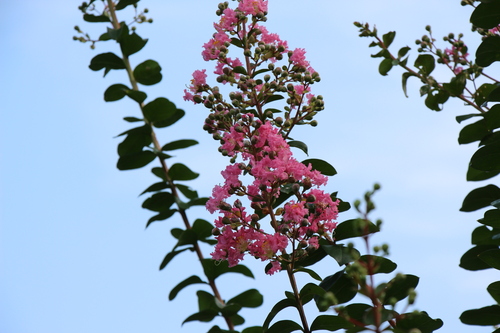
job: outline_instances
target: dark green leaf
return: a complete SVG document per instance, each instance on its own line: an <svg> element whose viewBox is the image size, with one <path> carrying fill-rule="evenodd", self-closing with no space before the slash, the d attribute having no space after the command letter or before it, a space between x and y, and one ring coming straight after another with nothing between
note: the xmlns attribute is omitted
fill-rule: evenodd
<svg viewBox="0 0 500 333"><path fill-rule="evenodd" d="M397 318L396 323L396 328L398 331L407 332L412 329L419 329L421 333L430 333L442 327L444 323L439 319L433 319L429 317L427 313L422 311L420 312L406 313Z"/></svg>
<svg viewBox="0 0 500 333"><path fill-rule="evenodd" d="M174 116L177 110L175 104L165 98L161 97L150 102L144 106L143 111L144 115L149 121L154 123L164 121Z"/></svg>
<svg viewBox="0 0 500 333"><path fill-rule="evenodd" d="M341 311L341 314L346 313L350 318L354 319L359 322L363 322L364 320L365 314L368 310L372 308L372 307L366 304L356 303L348 305Z"/></svg>
<svg viewBox="0 0 500 333"><path fill-rule="evenodd" d="M160 192L154 194L143 202L142 207L143 208L154 211L159 212L165 211L169 210L171 206L175 203L175 198L172 193L166 192Z"/></svg>
<svg viewBox="0 0 500 333"><path fill-rule="evenodd" d="M403 47L398 51L398 58L403 58L408 52L411 48L407 46Z"/></svg>
<svg viewBox="0 0 500 333"><path fill-rule="evenodd" d="M444 83L443 86L446 91L452 96L458 96L462 95L464 88L465 90L466 82L466 76L465 72L461 72L461 73L455 76L451 79L450 83Z"/></svg>
<svg viewBox="0 0 500 333"><path fill-rule="evenodd" d="M134 69L133 73L135 78L138 83L145 85L153 85L161 81L162 77L160 65L156 61L152 60L147 60L140 64Z"/></svg>
<svg viewBox="0 0 500 333"><path fill-rule="evenodd" d="M394 304L393 300L399 301L407 297L408 293L411 289L415 289L417 286L419 281L419 277L412 275L401 275L403 276L398 276L394 278L388 282L385 288L385 295L383 301L385 305L390 304Z"/></svg>
<svg viewBox="0 0 500 333"><path fill-rule="evenodd" d="M243 307L251 308L255 308L261 306L263 302L263 297L258 290L254 289L250 289L238 295L231 299L226 302L227 304L231 304L233 303L241 305Z"/></svg>
<svg viewBox="0 0 500 333"><path fill-rule="evenodd" d="M441 111L442 109L442 104L443 104L447 101L449 97L449 93L445 91L441 90L440 91L434 90L436 91L429 92L425 100L425 105L430 109L436 111Z"/></svg>
<svg viewBox="0 0 500 333"><path fill-rule="evenodd" d="M205 274L209 280L214 280L218 277L223 274L230 273L239 273L251 278L255 278L252 273L246 266L241 265L237 265L233 267L228 267L228 262L226 260L218 262L211 259L203 259L202 264Z"/></svg>
<svg viewBox="0 0 500 333"><path fill-rule="evenodd" d="M163 270L174 257L180 253L181 253L189 249L190 248L187 248L179 250L176 251L172 251L167 254L160 265L159 269L162 270Z"/></svg>
<svg viewBox="0 0 500 333"><path fill-rule="evenodd" d="M117 163L117 168L120 170L126 170L137 169L145 166L154 160L156 156L153 152L149 151L143 151L135 153L120 157Z"/></svg>
<svg viewBox="0 0 500 333"><path fill-rule="evenodd" d="M320 287L329 292L333 293L339 304L345 303L349 301L355 297L357 293L357 283L342 270L334 274L327 277L320 283Z"/></svg>
<svg viewBox="0 0 500 333"><path fill-rule="evenodd" d="M111 70L126 69L125 65L122 59L115 55L114 53L109 52L107 53L103 53L95 56L91 61L89 68L94 71L98 71L105 68L104 76Z"/></svg>
<svg viewBox="0 0 500 333"><path fill-rule="evenodd" d="M378 232L379 228L371 222L366 220L360 219L351 219L353 220L348 220L341 223L336 227L335 231L334 236L337 241L345 239L357 237L361 237L369 234Z"/></svg>
<svg viewBox="0 0 500 333"><path fill-rule="evenodd" d="M263 332L263 328L260 326L251 326L253 327L248 327L244 329L241 333L261 333Z"/></svg>
<svg viewBox="0 0 500 333"><path fill-rule="evenodd" d="M484 117L487 124L488 129L493 130L500 127L500 104L496 104L491 107L492 108L485 113L484 112ZM499 96L500 94L500 89L499 91Z"/></svg>
<svg viewBox="0 0 500 333"><path fill-rule="evenodd" d="M496 1L492 1L490 2L484 2L478 5L474 10L470 18L470 22L474 25L481 28L486 30L491 29L500 25L500 2Z"/></svg>
<svg viewBox="0 0 500 333"><path fill-rule="evenodd" d="M139 195L141 195L148 192L155 192L160 191L169 187L167 183L165 182L157 182L159 183L155 183L150 186Z"/></svg>
<svg viewBox="0 0 500 333"><path fill-rule="evenodd" d="M500 228L500 210L498 209L493 209L485 212L484 216L485 217L477 221L481 223L495 228Z"/></svg>
<svg viewBox="0 0 500 333"><path fill-rule="evenodd" d="M179 184L176 184L177 189L187 198L190 199L194 199L198 198L198 194L197 191L193 190L187 186Z"/></svg>
<svg viewBox="0 0 500 333"><path fill-rule="evenodd" d="M395 31L390 31L382 36L382 39L384 44L384 48L389 48L389 47L392 43L395 37L396 33Z"/></svg>
<svg viewBox="0 0 500 333"><path fill-rule="evenodd" d="M143 148L150 145L152 141L151 136L151 127L146 125L134 128L126 132L127 136L118 146L118 156L125 156L136 153L143 153ZM151 151L150 153L154 155Z"/></svg>
<svg viewBox="0 0 500 333"><path fill-rule="evenodd" d="M379 67L379 72L382 76L386 76L388 72L392 69L393 65L393 63L392 59L388 58L389 59L383 59L380 64Z"/></svg>
<svg viewBox="0 0 500 333"><path fill-rule="evenodd" d="M500 171L500 142L493 142L495 143L488 144L482 147L477 151L473 155L470 162L470 166L477 170L495 172Z"/></svg>
<svg viewBox="0 0 500 333"><path fill-rule="evenodd" d="M500 171L487 171L477 170L472 167L471 168L470 164L466 175L466 180L469 181L480 181L489 179L499 174L500 172Z"/></svg>
<svg viewBox="0 0 500 333"><path fill-rule="evenodd" d="M83 17L84 21L93 23L102 22L110 22L110 20L108 16L104 15L100 15L98 16L90 14L84 14Z"/></svg>
<svg viewBox="0 0 500 333"><path fill-rule="evenodd" d="M301 162L302 163L307 166L311 164L313 170L317 170L322 174L328 176L332 176L338 173L336 172L335 168L332 165L325 161L318 159L307 159Z"/></svg>
<svg viewBox="0 0 500 333"><path fill-rule="evenodd" d="M203 197L201 198L197 198L193 199L188 202L188 207L197 206L205 206L208 199L207 197Z"/></svg>
<svg viewBox="0 0 500 333"><path fill-rule="evenodd" d="M326 253L332 257L338 262L339 266L349 263L360 257L359 251L354 248L350 248L345 246L341 244L336 244L332 245L320 245L326 252Z"/></svg>
<svg viewBox="0 0 500 333"><path fill-rule="evenodd" d="M463 121L464 121L473 117L482 116L481 114L466 114L468 115L457 116L456 119L457 122L460 123Z"/></svg>
<svg viewBox="0 0 500 333"><path fill-rule="evenodd" d="M288 143L290 147L293 147L301 149L307 156L308 154L308 148L306 144L300 141L295 141L289 141Z"/></svg>
<svg viewBox="0 0 500 333"><path fill-rule="evenodd" d="M265 104L275 101L280 100L284 98L282 95L270 95L272 96L267 96L265 100Z"/></svg>
<svg viewBox="0 0 500 333"><path fill-rule="evenodd" d="M116 6L115 7L116 10L121 10L128 6L128 5L132 5L140 1L141 0L120 0Z"/></svg>
<svg viewBox="0 0 500 333"><path fill-rule="evenodd" d="M304 258L297 261L295 265L297 267L305 267L310 266L318 262L323 259L326 255L326 253L321 247L309 253L308 254L305 258Z"/></svg>
<svg viewBox="0 0 500 333"><path fill-rule="evenodd" d="M187 229L182 232L182 233L178 239L178 241L174 248L174 249L180 246L187 245L192 245L196 244L197 240L197 236L196 232L191 229Z"/></svg>
<svg viewBox="0 0 500 333"><path fill-rule="evenodd" d="M244 67L240 66L237 66L233 68L233 72L236 73L242 74L244 75L248 75L246 69Z"/></svg>
<svg viewBox="0 0 500 333"><path fill-rule="evenodd" d="M282 310L288 307L296 307L296 301L292 299L288 298L282 300L275 304L269 313L263 324L263 332L268 332L269 325L276 315Z"/></svg>
<svg viewBox="0 0 500 333"><path fill-rule="evenodd" d="M293 332L299 330L299 331L303 331L302 327L300 325L293 321L289 320L283 320L277 322L270 327L266 332L271 333L288 333Z"/></svg>
<svg viewBox="0 0 500 333"><path fill-rule="evenodd" d="M307 304L310 301L314 298L319 296L323 296L324 295L326 291L321 287L313 283L307 283L307 284L303 286L299 293L303 305Z"/></svg>
<svg viewBox="0 0 500 333"><path fill-rule="evenodd" d="M143 119L142 119L134 117L124 117L123 119L128 122L141 122L145 120Z"/></svg>
<svg viewBox="0 0 500 333"><path fill-rule="evenodd" d="M167 179L163 168L161 167L153 167L151 170L152 173L156 176L163 180L163 181L167 181Z"/></svg>
<svg viewBox="0 0 500 333"><path fill-rule="evenodd" d="M354 327L354 325L342 317L329 315L320 315L315 319L311 325L311 331L322 330L332 331L336 331L340 329L346 329Z"/></svg>
<svg viewBox="0 0 500 333"><path fill-rule="evenodd" d="M169 300L173 300L181 290L188 286L193 284L197 284L201 283L202 284L207 284L197 276L195 275L194 275L184 280L174 287L171 291L169 295Z"/></svg>
<svg viewBox="0 0 500 333"><path fill-rule="evenodd" d="M496 325L500 324L500 305L493 305L487 306L479 309L467 310L461 314L460 319L464 324L470 325L489 326Z"/></svg>
<svg viewBox="0 0 500 333"><path fill-rule="evenodd" d="M175 209L171 210L163 211L158 214L154 216L149 219L146 225L146 229L152 222L158 221L165 220L171 217L176 211L178 210Z"/></svg>
<svg viewBox="0 0 500 333"><path fill-rule="evenodd" d="M171 179L174 180L179 180L184 181L196 179L199 175L199 174L194 172L188 168L188 167L183 164L179 163L175 163L177 164L172 165L168 173Z"/></svg>
<svg viewBox="0 0 500 333"><path fill-rule="evenodd" d="M106 102L115 101L119 100L126 96L126 92L130 89L125 85L121 84L114 84L107 88L104 94L104 99Z"/></svg>
<svg viewBox="0 0 500 333"><path fill-rule="evenodd" d="M298 268L293 271L296 272L304 272L308 274L314 279L318 281L322 281L321 277L317 274L314 270L301 267Z"/></svg>
<svg viewBox="0 0 500 333"><path fill-rule="evenodd" d="M475 271L480 270L491 268L491 266L487 264L482 260L479 257L480 254L486 251L494 249L498 249L498 246L492 245L479 245L474 247L469 250L461 257L459 266L467 270Z"/></svg>
<svg viewBox="0 0 500 333"><path fill-rule="evenodd" d="M494 62L500 60L500 36L491 36L486 38L485 38L479 46L476 51L476 64L482 67L486 67L490 65Z"/></svg>
<svg viewBox="0 0 500 333"><path fill-rule="evenodd" d="M212 231L214 227L213 225L205 220L201 219L196 219L194 223L193 224L192 229L196 234L198 240L204 239L212 236Z"/></svg>
<svg viewBox="0 0 500 333"><path fill-rule="evenodd" d="M483 252L478 255L479 258L491 267L500 270L500 249L498 249L498 245L496 249L491 249Z"/></svg>
<svg viewBox="0 0 500 333"><path fill-rule="evenodd" d="M415 75L409 72L406 72L402 74L402 86L405 96L408 97L407 90L407 84L408 78Z"/></svg>
<svg viewBox="0 0 500 333"><path fill-rule="evenodd" d="M496 101L500 101L500 96L492 96L490 97L491 92L497 88L498 87L494 84L484 83L477 89L474 95L474 100L477 105L483 105L485 102L494 100ZM494 99L489 99L492 98Z"/></svg>
<svg viewBox="0 0 500 333"><path fill-rule="evenodd" d="M363 263L365 267L368 267L368 274L370 275L380 273L390 273L394 271L398 266L392 261L386 258L380 256L368 255L364 255L359 258L359 262Z"/></svg>
<svg viewBox="0 0 500 333"><path fill-rule="evenodd" d="M218 314L218 311L210 309L207 309L194 314L190 316L183 321L183 324L187 322L194 321L209 322L213 320Z"/></svg>
<svg viewBox="0 0 500 333"><path fill-rule="evenodd" d="M147 94L141 91L134 90L130 90L126 92L127 96L138 103L141 103L145 101L147 97Z"/></svg>
<svg viewBox="0 0 500 333"><path fill-rule="evenodd" d="M467 212L471 212L488 206L494 201L500 198L500 190L497 186L493 185L487 185L487 186L479 188L473 190L468 194L464 200L460 211Z"/></svg>
<svg viewBox="0 0 500 333"><path fill-rule="evenodd" d="M173 141L164 145L162 148L163 151L169 151L174 150L187 148L194 145L198 144L198 141L194 140L186 139L182 139L184 140L179 140Z"/></svg>
<svg viewBox="0 0 500 333"><path fill-rule="evenodd" d="M500 304L500 281L498 281L491 283L487 288L487 289L489 293L496 302Z"/></svg>
<svg viewBox="0 0 500 333"><path fill-rule="evenodd" d="M125 56L129 56L135 53L140 51L146 44L148 40L147 39L143 39L138 35L135 32L129 35L124 35L120 43L120 45L122 52Z"/></svg>
<svg viewBox="0 0 500 333"><path fill-rule="evenodd" d="M205 291L201 290L200 290L196 293L198 297L198 303L199 309L200 311L207 310L211 309L217 311L221 308L217 305L217 302L215 296Z"/></svg>
<svg viewBox="0 0 500 333"><path fill-rule="evenodd" d="M414 64L416 66L415 67L419 68L419 73L425 75L430 75L434 69L435 67L435 61L433 56L429 54L420 54L417 58Z"/></svg>
<svg viewBox="0 0 500 333"><path fill-rule="evenodd" d="M495 245L500 246L500 239L493 239L493 236L499 233L499 230L497 229L490 230L488 227L484 226L478 226L472 233L472 241L471 241L473 245Z"/></svg>

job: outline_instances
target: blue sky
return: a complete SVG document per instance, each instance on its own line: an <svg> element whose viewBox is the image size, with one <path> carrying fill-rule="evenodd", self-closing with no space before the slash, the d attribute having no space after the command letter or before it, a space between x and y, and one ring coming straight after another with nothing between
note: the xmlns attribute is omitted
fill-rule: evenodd
<svg viewBox="0 0 500 333"><path fill-rule="evenodd" d="M84 23L78 10L79 1L0 1L2 42L1 61L0 190L0 333L203 332L212 327L208 324L180 323L197 309L195 287L184 289L174 301L168 302L168 293L181 279L202 272L188 253L175 259L166 271L158 272L158 265L173 245L170 229L182 225L177 217L143 228L151 213L142 209L138 194L156 180L148 169L120 172L115 168L117 139L113 137L131 127L120 118L139 115L135 104L128 101L105 103L102 96L109 84L126 83L125 72L112 72L105 78L87 68L91 58L98 53L117 50L115 44L98 44L95 51L72 40L75 24L96 37L106 26ZM460 257L470 246L470 235L482 213L459 213L462 200L470 190L483 184L468 184L465 180L466 167L475 147L457 145L460 128L453 117L471 112L459 102L450 102L440 114L426 109L418 92L419 82L410 80L408 100L402 93L400 71L395 68L386 78L378 75L378 60L370 58L369 39L359 39L353 21L376 23L381 32L397 30L395 49L407 45L414 48L414 40L423 36L425 24L431 24L436 38L457 31L466 33L466 42L473 47L479 43L467 24L471 8L459 6L459 1L406 0L314 1L270 0L268 30L279 34L292 48L305 47L310 64L322 75L322 82L314 86L314 92L325 97L326 109L318 115L319 127L298 130L296 137L309 144L310 156L329 161L340 172L329 181L328 190L351 202L379 181L383 189L375 198L378 208L372 217L384 219L383 231L373 239L374 243L390 243L392 259L399 265L396 271L421 276L416 307L446 321L442 332L490 332L490 328L464 327L457 318L463 310L493 304L485 289L495 278L492 271L468 272L457 267ZM132 58L134 65L152 57L163 67L164 81L145 90L151 98L166 96L186 111L186 117L173 127L157 132L161 143L194 137L201 145L179 152L173 162L182 162L202 175L190 184L204 195L209 195L214 184L221 182L220 171L228 161L217 155L215 142L201 129L206 109L183 101L182 93L194 70L213 67L201 59L201 46L210 38L218 1L206 0L177 1L143 0L155 22L139 27L138 33L149 41L145 49ZM248 259L246 263L257 273L254 280L230 274L220 280L223 297L228 299L247 289L258 288L265 296L264 306L243 313L249 325L260 325L267 312L288 288L285 275L264 276L264 264ZM334 273L338 268L333 262L318 268L322 276ZM202 208L189 213L191 218L212 219ZM352 211L340 217L340 221L353 217ZM283 314L296 319L294 312Z"/></svg>

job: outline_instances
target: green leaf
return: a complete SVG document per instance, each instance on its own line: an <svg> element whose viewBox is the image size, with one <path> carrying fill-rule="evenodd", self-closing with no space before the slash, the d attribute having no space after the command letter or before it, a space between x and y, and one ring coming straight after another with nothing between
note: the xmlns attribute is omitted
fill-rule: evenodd
<svg viewBox="0 0 500 333"><path fill-rule="evenodd" d="M128 33L122 37L122 40L120 41L120 45L122 52L125 56L129 56L140 51L146 44L148 40L147 39L143 39L138 35L134 32L133 33L129 35Z"/></svg>
<svg viewBox="0 0 500 333"><path fill-rule="evenodd" d="M197 191L193 190L187 186L180 184L176 184L177 189L187 198L190 199L194 199L198 198L198 194Z"/></svg>
<svg viewBox="0 0 500 333"><path fill-rule="evenodd" d="M159 270L163 270L174 257L183 252L189 249L190 248L180 249L182 250L173 251L169 252L164 258L161 264L160 265Z"/></svg>
<svg viewBox="0 0 500 333"><path fill-rule="evenodd" d="M500 281L498 281L491 283L487 288L487 290L492 297L496 302L500 304Z"/></svg>
<svg viewBox="0 0 500 333"><path fill-rule="evenodd" d="M342 270L327 277L321 282L319 286L328 292L332 292L337 300L339 304L345 303L349 301L355 297L357 293L357 283Z"/></svg>
<svg viewBox="0 0 500 333"><path fill-rule="evenodd" d="M500 101L495 99L499 98L496 96L492 96L490 100L490 93L498 87L494 84L484 83L478 88L474 94L474 100L477 105L483 105L485 102L493 100Z"/></svg>
<svg viewBox="0 0 500 333"><path fill-rule="evenodd" d="M486 122L487 124L488 129L493 130L500 127L500 104L494 104L487 112L483 114ZM499 91L499 98L500 96L500 89Z"/></svg>
<svg viewBox="0 0 500 333"><path fill-rule="evenodd" d="M467 310L461 314L460 319L463 323L468 325L489 326L496 325L500 324L500 305L493 305L487 306L479 309Z"/></svg>
<svg viewBox="0 0 500 333"><path fill-rule="evenodd" d="M466 82L466 76L465 72L461 72L461 73L455 76L451 79L450 83L444 83L443 86L446 91L452 96L458 96L462 95L464 88L465 90Z"/></svg>
<svg viewBox="0 0 500 333"><path fill-rule="evenodd" d="M314 279L318 281L322 281L321 277L317 274L314 270L301 267L298 268L293 271L295 272L304 272L308 274Z"/></svg>
<svg viewBox="0 0 500 333"><path fill-rule="evenodd" d="M217 311L221 308L222 304L219 305L214 295L202 290L198 290L200 291L197 291L198 301L199 310L201 311L205 310L209 310L209 309Z"/></svg>
<svg viewBox="0 0 500 333"><path fill-rule="evenodd" d="M496 61L500 61L500 36L491 36L486 38L485 38L479 46L476 51L476 64L482 67L486 67L490 65Z"/></svg>
<svg viewBox="0 0 500 333"><path fill-rule="evenodd" d="M469 250L461 257L459 266L467 270L474 271L482 270L487 269L492 267L479 258L479 255L484 252L490 250L494 250L498 249L498 246L492 245L479 245L474 247Z"/></svg>
<svg viewBox="0 0 500 333"><path fill-rule="evenodd" d="M311 164L313 170L317 170L322 174L326 176L332 176L338 173L336 172L335 168L332 165L327 162L320 159L307 159L301 162L302 163L307 166Z"/></svg>
<svg viewBox="0 0 500 333"><path fill-rule="evenodd" d="M121 10L125 8L129 5L132 5L140 1L141 0L120 0L116 6L115 7L116 10Z"/></svg>
<svg viewBox="0 0 500 333"><path fill-rule="evenodd" d="M125 69L126 68L123 60L113 53L109 52L107 53L103 53L95 56L91 61L89 68L94 71L98 71L105 68L104 76L111 70Z"/></svg>
<svg viewBox="0 0 500 333"><path fill-rule="evenodd" d="M84 21L93 23L104 22L110 22L110 20L108 16L104 15L100 15L98 16L90 14L84 14L83 17Z"/></svg>
<svg viewBox="0 0 500 333"><path fill-rule="evenodd" d="M143 152L143 148L148 146L152 143L151 136L151 128L148 124L140 127L133 128L122 134L127 134L127 136L118 146L118 155L123 157L131 154Z"/></svg>
<svg viewBox="0 0 500 333"><path fill-rule="evenodd" d="M144 106L143 111L144 115L149 121L154 123L159 122L165 121L171 117L173 117L177 109L174 103L165 98L161 97L150 102Z"/></svg>
<svg viewBox="0 0 500 333"><path fill-rule="evenodd" d="M482 147L477 151L473 155L470 162L470 166L477 170L495 172L500 171L500 142L493 142Z"/></svg>
<svg viewBox="0 0 500 333"><path fill-rule="evenodd" d="M500 249L498 249L498 245L496 249L491 249L483 252L478 255L479 258L491 267L500 270Z"/></svg>
<svg viewBox="0 0 500 333"><path fill-rule="evenodd" d="M477 170L472 167L471 168L470 164L466 175L466 180L469 181L480 181L489 179L499 174L500 172L500 171L489 171Z"/></svg>
<svg viewBox="0 0 500 333"><path fill-rule="evenodd" d="M245 68L241 66L237 66L233 68L233 72L236 73L245 75L249 75L248 74Z"/></svg>
<svg viewBox="0 0 500 333"><path fill-rule="evenodd" d="M481 223L495 228L500 228L500 210L498 209L494 209L486 211L483 218L477 221Z"/></svg>
<svg viewBox="0 0 500 333"><path fill-rule="evenodd" d="M408 51L412 49L411 48L407 46L403 47L398 51L398 57L399 59L404 57L408 52Z"/></svg>
<svg viewBox="0 0 500 333"><path fill-rule="evenodd" d="M185 229L181 234L178 239L178 241L174 248L175 249L180 246L187 245L192 245L196 244L197 240L197 236L196 232L191 229Z"/></svg>
<svg viewBox="0 0 500 333"><path fill-rule="evenodd" d="M343 318L338 316L328 315L320 315L315 319L311 325L311 331L322 330L332 331L336 331L340 329L346 329L351 328L356 326Z"/></svg>
<svg viewBox="0 0 500 333"><path fill-rule="evenodd" d="M430 333L435 331L443 326L442 320L438 319L431 319L426 312L422 311L423 312L418 312L408 313L404 314L397 318L396 323L396 328L400 333L399 329L403 332L407 332L412 329L419 329L421 333Z"/></svg>
<svg viewBox="0 0 500 333"><path fill-rule="evenodd" d="M143 119L142 119L134 117L124 117L123 119L128 122L141 122L145 120Z"/></svg>
<svg viewBox="0 0 500 333"><path fill-rule="evenodd" d="M345 246L341 244L335 244L333 245L321 245L325 252L337 261L340 267L341 266L351 262L360 257L359 251L354 248L350 248Z"/></svg>
<svg viewBox="0 0 500 333"><path fill-rule="evenodd" d="M199 173L196 173L191 170L186 166L185 165L180 163L176 163L171 166L169 171L168 173L171 179L173 180L177 180L184 181L196 179L199 175Z"/></svg>
<svg viewBox="0 0 500 333"><path fill-rule="evenodd" d="M121 84L114 84L107 88L104 94L104 99L106 102L115 101L119 100L126 96L126 94L127 90L131 90L125 85Z"/></svg>
<svg viewBox="0 0 500 333"><path fill-rule="evenodd" d="M142 103L146 100L147 96L147 94L141 91L134 90L130 90L126 92L127 96L138 103Z"/></svg>
<svg viewBox="0 0 500 333"><path fill-rule="evenodd" d="M285 98L281 95L270 95L272 96L267 96L265 100L265 101L264 105L265 104L275 101L280 100Z"/></svg>
<svg viewBox="0 0 500 333"><path fill-rule="evenodd" d="M243 307L251 308L255 308L261 306L263 302L263 297L258 290L254 289L250 289L234 297L226 302L227 304L231 304L233 303L241 305Z"/></svg>
<svg viewBox="0 0 500 333"><path fill-rule="evenodd" d="M164 145L162 148L163 151L169 151L174 150L187 148L194 145L198 144L198 141L194 140L186 139L182 139L184 140L179 140L173 141Z"/></svg>
<svg viewBox="0 0 500 333"><path fill-rule="evenodd" d="M268 332L269 325L276 315L282 310L288 307L296 307L296 301L292 299L288 298L282 300L275 304L269 313L263 324L263 332Z"/></svg>
<svg viewBox="0 0 500 333"><path fill-rule="evenodd" d="M158 221L165 220L171 217L176 211L178 210L175 209L171 210L163 211L158 214L154 216L149 219L146 225L146 229L152 222Z"/></svg>
<svg viewBox="0 0 500 333"><path fill-rule="evenodd" d="M308 254L305 258L301 259L296 262L295 267L305 267L310 266L318 262L323 259L326 255L326 253L321 247L309 253Z"/></svg>
<svg viewBox="0 0 500 333"><path fill-rule="evenodd" d="M218 314L218 310L207 309L194 314L185 319L182 324L186 323L187 322L194 321L209 322L213 320Z"/></svg>
<svg viewBox="0 0 500 333"><path fill-rule="evenodd" d="M409 72L406 72L402 74L402 87L406 98L407 96L408 98L407 89L407 84L408 78L415 75Z"/></svg>
<svg viewBox="0 0 500 333"><path fill-rule="evenodd" d="M460 123L464 121L473 117L482 116L481 114L466 114L468 115L457 116L456 119L457 122Z"/></svg>
<svg viewBox="0 0 500 333"><path fill-rule="evenodd" d="M160 191L169 187L167 183L165 182L157 182L159 183L155 183L150 186L139 195L142 195L148 192L155 192Z"/></svg>
<svg viewBox="0 0 500 333"><path fill-rule="evenodd" d="M198 240L204 239L212 236L212 231L214 227L213 225L205 220L201 219L196 219L193 224L192 229L196 234Z"/></svg>
<svg viewBox="0 0 500 333"><path fill-rule="evenodd" d="M468 194L464 200L460 211L467 212L471 212L488 206L494 201L500 198L500 188L494 185L487 185L487 186L479 188L473 190Z"/></svg>
<svg viewBox="0 0 500 333"><path fill-rule="evenodd" d="M474 10L470 18L470 22L474 25L483 29L491 29L498 26L500 23L500 2L496 1L492 1L488 3L484 2L478 5Z"/></svg>
<svg viewBox="0 0 500 333"><path fill-rule="evenodd" d="M181 109L176 109L174 113L170 117L163 121L157 122L154 123L154 126L158 128L162 128L167 127L172 125L182 118L185 114L185 111Z"/></svg>
<svg viewBox="0 0 500 333"><path fill-rule="evenodd" d="M372 308L372 307L366 304L359 303L355 303L353 304L347 305L341 312L341 314L346 313L350 318L354 319L359 322L364 322L365 313L370 309Z"/></svg>
<svg viewBox="0 0 500 333"><path fill-rule="evenodd" d="M488 227L484 226L478 226L472 233L472 241L471 241L473 245L495 245L500 246L500 239L493 239L493 236L499 233L499 230L497 229L490 230Z"/></svg>
<svg viewBox="0 0 500 333"><path fill-rule="evenodd" d="M138 83L145 85L153 85L160 82L162 78L161 69L160 65L156 61L152 60L147 60L140 64L134 69L133 73L135 78Z"/></svg>
<svg viewBox="0 0 500 333"><path fill-rule="evenodd" d="M289 146L292 147L298 148L303 151L307 156L308 154L308 148L306 144L300 141L293 140L288 142Z"/></svg>
<svg viewBox="0 0 500 333"><path fill-rule="evenodd" d="M366 235L378 232L379 228L371 222L366 220L360 219L352 219L343 222L338 225L335 230L334 236L337 241L350 238L366 236Z"/></svg>
<svg viewBox="0 0 500 333"><path fill-rule="evenodd" d="M396 33L395 31L390 31L382 36L382 39L384 44L384 48L389 48L389 47L392 43L395 37Z"/></svg>
<svg viewBox="0 0 500 333"><path fill-rule="evenodd" d="M149 151L143 151L135 153L120 157L117 163L117 168L120 170L128 170L141 168L145 166L154 160L156 156L153 152Z"/></svg>
<svg viewBox="0 0 500 333"><path fill-rule="evenodd" d="M198 283L204 284L208 284L202 280L198 277L198 276L194 275L184 280L174 287L171 291L169 295L169 300L173 300L181 290L190 285L195 284L200 284Z"/></svg>
<svg viewBox="0 0 500 333"><path fill-rule="evenodd" d="M202 264L205 274L209 280L214 280L223 274L230 273L238 273L254 279L252 272L245 266L241 265L237 265L232 267L228 267L228 263L226 260L218 262L211 259L203 259Z"/></svg>
<svg viewBox="0 0 500 333"><path fill-rule="evenodd" d="M428 93L426 98L425 101L425 105L430 109L436 111L441 111L442 109L442 104L443 104L447 101L449 97L449 93L445 91L441 90L439 91L435 90Z"/></svg>
<svg viewBox="0 0 500 333"><path fill-rule="evenodd" d="M429 54L420 54L417 58L414 64L415 67L419 68L419 73L427 76L431 74L435 67L435 61L433 56Z"/></svg>
<svg viewBox="0 0 500 333"><path fill-rule="evenodd" d="M293 321L289 320L283 320L277 322L270 327L266 332L271 333L288 333L293 332L299 330L299 331L303 331L302 327L300 325Z"/></svg>
<svg viewBox="0 0 500 333"><path fill-rule="evenodd" d="M380 64L379 67L379 72L382 76L386 76L388 72L392 69L393 65L393 63L392 59L388 58L389 59L383 59Z"/></svg>
<svg viewBox="0 0 500 333"><path fill-rule="evenodd" d="M468 125L463 128L460 132L458 140L459 144L465 144L473 142L482 140L485 136L489 134L490 132L487 126L485 118L473 123Z"/></svg>
<svg viewBox="0 0 500 333"><path fill-rule="evenodd" d="M159 192L154 194L143 202L142 207L143 208L153 211L160 212L169 210L171 206L175 203L175 198L172 193L166 192Z"/></svg>
<svg viewBox="0 0 500 333"><path fill-rule="evenodd" d="M383 301L384 305L393 304L393 300L395 299L399 301L407 297L410 290L416 288L419 282L419 277L412 275L401 275L403 276L398 276L394 278L388 282L385 288L385 295Z"/></svg>
<svg viewBox="0 0 500 333"><path fill-rule="evenodd" d="M299 293L303 305L307 304L310 301L314 298L319 296L323 296L324 295L326 291L321 287L313 283L307 283L307 284L303 286Z"/></svg>
<svg viewBox="0 0 500 333"><path fill-rule="evenodd" d="M380 273L391 273L397 268L397 264L390 260L386 258L380 256L368 255L364 255L359 258L359 262L363 263L367 267L372 267L373 271L367 273L370 275Z"/></svg>

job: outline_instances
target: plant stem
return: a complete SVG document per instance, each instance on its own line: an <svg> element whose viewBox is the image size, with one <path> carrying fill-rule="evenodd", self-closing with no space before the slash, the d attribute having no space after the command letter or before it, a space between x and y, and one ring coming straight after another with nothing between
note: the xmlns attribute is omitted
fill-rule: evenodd
<svg viewBox="0 0 500 333"><path fill-rule="evenodd" d="M166 181L170 186L173 195L176 199L179 213L187 230L192 228L185 209L181 208L178 203L180 199L176 186L174 182L169 175L169 170L164 158L158 157L164 173ZM126 68L133 91L140 91L139 90L128 56L122 53L122 58ZM107 0L109 13L111 17L111 21L114 29L119 29L120 25L116 14L115 5L112 0ZM224 302L216 285L214 280L209 279L209 284L217 300L224 304ZM155 151L161 151L162 148L151 125L151 138ZM198 242L195 242L193 246L200 262L204 259L204 257ZM230 331L234 330L234 325L228 316L223 315L228 327ZM140 109L143 114L144 103L140 103ZM144 118L145 122L150 125L149 121Z"/></svg>
<svg viewBox="0 0 500 333"><path fill-rule="evenodd" d="M297 304L297 308L303 327L304 331L302 332L306 333L310 332L306 316L304 310L301 298L297 286L293 271L293 263L291 263L287 265L287 271L290 282L291 285L296 299Z"/></svg>

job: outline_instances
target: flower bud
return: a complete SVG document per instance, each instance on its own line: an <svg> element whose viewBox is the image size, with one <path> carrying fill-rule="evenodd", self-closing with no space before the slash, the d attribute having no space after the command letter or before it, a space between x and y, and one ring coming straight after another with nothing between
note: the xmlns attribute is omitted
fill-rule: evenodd
<svg viewBox="0 0 500 333"><path fill-rule="evenodd" d="M215 236L217 236L221 234L220 230L218 228L214 228L212 231L212 235Z"/></svg>

